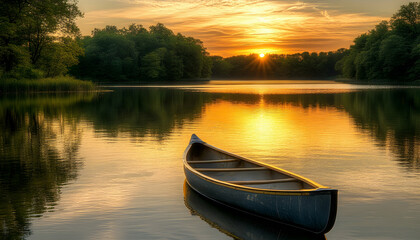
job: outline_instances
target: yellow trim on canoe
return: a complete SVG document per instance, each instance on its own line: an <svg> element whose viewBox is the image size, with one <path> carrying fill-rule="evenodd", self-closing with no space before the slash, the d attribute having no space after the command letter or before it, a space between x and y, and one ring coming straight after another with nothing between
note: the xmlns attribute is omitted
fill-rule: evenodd
<svg viewBox="0 0 420 240"><path fill-rule="evenodd" d="M237 190L255 193L275 195L309 195L319 189L331 189L321 185L313 181L299 175L280 168L253 160L245 158L223 150L213 146L204 142L196 142L196 144L201 144L212 149L223 153L236 158L265 167L272 170L279 172L297 179L306 183L314 187L314 189L294 190L280 190L264 189L238 185L215 179L199 172L189 165L186 158L192 144L190 143L184 153L183 159L184 165L186 168L197 176L206 181L222 186Z"/></svg>

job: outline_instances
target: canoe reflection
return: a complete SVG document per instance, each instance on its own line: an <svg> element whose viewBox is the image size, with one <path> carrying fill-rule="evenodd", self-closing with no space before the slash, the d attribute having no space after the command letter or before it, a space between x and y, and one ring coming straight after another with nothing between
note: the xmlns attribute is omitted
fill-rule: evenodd
<svg viewBox="0 0 420 240"><path fill-rule="evenodd" d="M213 201L201 195L192 189L185 181L184 184L184 199L186 207L189 209L192 215L197 215L211 226L218 229L218 230L235 239L254 240L276 239L281 240L301 240L305 239L318 240L326 240L325 235L319 235L296 229L243 212L231 208Z"/></svg>

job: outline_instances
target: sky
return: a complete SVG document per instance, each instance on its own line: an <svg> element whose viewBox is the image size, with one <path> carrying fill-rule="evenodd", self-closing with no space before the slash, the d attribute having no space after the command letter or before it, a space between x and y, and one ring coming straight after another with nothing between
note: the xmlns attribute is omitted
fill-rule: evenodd
<svg viewBox="0 0 420 240"><path fill-rule="evenodd" d="M218 55L226 57L240 54L265 53L289 54L306 51L312 52L333 51L342 48L348 48L355 37L370 30L382 20L389 20L402 4L406 4L411 1L399 0L322 0L318 1L310 0L292 1L278 0L146 0L79 0L79 9L84 12L84 17L77 21L83 35L90 35L94 28L102 28L108 25L123 27L133 23L142 25L147 28L158 23L162 23L176 33L200 39L211 55Z"/></svg>

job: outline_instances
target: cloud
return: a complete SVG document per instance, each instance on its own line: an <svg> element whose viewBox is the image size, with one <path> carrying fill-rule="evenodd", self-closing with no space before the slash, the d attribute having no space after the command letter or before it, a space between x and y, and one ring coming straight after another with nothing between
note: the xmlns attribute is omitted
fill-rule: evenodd
<svg viewBox="0 0 420 240"><path fill-rule="evenodd" d="M383 18L356 13L351 13L339 11L324 3L313 3L282 1L244 0L235 0L231 1L223 0L194 1L190 0L181 1L145 0L119 0L125 3L122 8L91 11L85 12L85 18L78 22L84 34L89 34L94 27L103 27L107 25L116 25L120 27L135 23L147 26L155 24L159 22L163 23L174 31L200 39L211 54L226 56L264 50L269 52L288 53L307 51L323 51L334 50L341 47L348 47L356 36L370 29L376 24L380 22Z"/></svg>

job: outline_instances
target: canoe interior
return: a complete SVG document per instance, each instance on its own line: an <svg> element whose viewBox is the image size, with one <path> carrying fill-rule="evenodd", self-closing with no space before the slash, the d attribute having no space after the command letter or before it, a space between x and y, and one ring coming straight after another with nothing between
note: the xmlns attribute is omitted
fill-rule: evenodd
<svg viewBox="0 0 420 240"><path fill-rule="evenodd" d="M203 144L199 143L193 143L186 157L187 162L191 167L205 175L218 180L224 181L243 186L265 189L282 190L293 190L314 189L314 187L305 182L281 172L270 169L256 163L249 162L223 152L218 151Z"/></svg>

